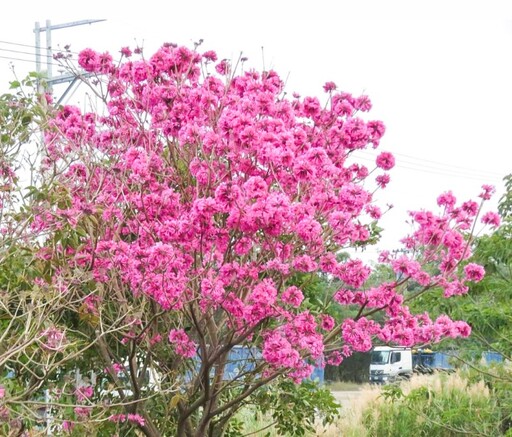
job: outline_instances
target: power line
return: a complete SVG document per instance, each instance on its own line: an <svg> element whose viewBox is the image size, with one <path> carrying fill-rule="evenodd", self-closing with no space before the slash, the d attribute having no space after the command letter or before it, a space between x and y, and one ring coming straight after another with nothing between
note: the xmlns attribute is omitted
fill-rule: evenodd
<svg viewBox="0 0 512 437"><path fill-rule="evenodd" d="M37 62L34 60L19 58L15 57L3 56L0 55L0 59L5 59L15 61L19 61L26 62L34 64ZM61 64L53 63L49 63L54 66L63 67L63 65Z"/></svg>
<svg viewBox="0 0 512 437"><path fill-rule="evenodd" d="M36 56L36 53L28 52L24 51L12 50L8 49L0 48L0 52L6 52L20 54L24 54L34 56ZM33 59L27 59L14 57L0 56L0 58L26 62L36 63L37 65L37 61ZM66 68L66 65L59 63L55 62L51 62L50 65L58 67ZM45 64L49 64L46 61Z"/></svg>
<svg viewBox="0 0 512 437"><path fill-rule="evenodd" d="M414 157L410 155L405 155L398 153L393 153L394 156L398 157L403 156L409 159L407 160L396 159L396 167L412 170L435 174L456 176L476 180L483 180L491 178L497 178L502 179L503 175L496 172L477 169L472 169L465 167L442 163L430 160L425 160L422 158ZM374 162L375 156L358 156L357 159L361 159L367 161ZM373 153L370 151L360 151L359 155L369 155Z"/></svg>
<svg viewBox="0 0 512 437"><path fill-rule="evenodd" d="M25 54L35 56L35 52L31 52L16 50L0 48L0 51L8 52L10 53Z"/></svg>
<svg viewBox="0 0 512 437"><path fill-rule="evenodd" d="M16 46L29 48L37 50L38 49L43 50L47 50L50 48L45 46L40 46L18 43L9 41L1 40L0 39L0 44L4 44ZM74 55L79 55L79 52L75 52L65 48L64 47L64 51L67 53L76 54ZM31 54L35 56L36 54L37 53L33 52L29 54ZM1 50L9 50L7 49L0 49Z"/></svg>
<svg viewBox="0 0 512 437"><path fill-rule="evenodd" d="M450 171L453 170L457 172L459 171L464 172L479 173L480 175L493 176L497 176L498 172L479 169L472 169L458 165L448 164L426 159L415 157L398 153L395 156L407 158L405 159L409 161L402 160L402 163L413 165L421 165L436 169L443 169L443 167Z"/></svg>
<svg viewBox="0 0 512 437"><path fill-rule="evenodd" d="M42 46L38 47L34 45L31 45L13 42L10 41L0 40L0 44L5 44L18 46L23 47L32 48L37 49L37 48L46 50L49 47L44 47Z"/></svg>
<svg viewBox="0 0 512 437"><path fill-rule="evenodd" d="M403 157L407 160L397 160L397 164L421 165L426 167L443 170L443 167L450 171L454 169L466 172L485 174L491 176L496 176L498 172L476 169L472 169L465 167L451 164L447 164L442 162L431 160L404 154L393 152L391 153L396 157ZM364 154L368 154L373 153L367 150L365 151L360 151Z"/></svg>

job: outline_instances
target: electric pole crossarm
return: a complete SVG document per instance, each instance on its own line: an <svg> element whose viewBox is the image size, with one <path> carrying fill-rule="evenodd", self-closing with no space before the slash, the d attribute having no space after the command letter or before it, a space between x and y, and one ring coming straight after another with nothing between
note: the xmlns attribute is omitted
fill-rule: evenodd
<svg viewBox="0 0 512 437"><path fill-rule="evenodd" d="M48 25L45 27L39 27L39 31L41 32L49 30L54 30L71 27L88 24L91 24L99 22L106 21L106 19L91 19L87 20L82 20L73 22L65 23L54 25ZM34 29L34 33L36 33L36 29Z"/></svg>
<svg viewBox="0 0 512 437"><path fill-rule="evenodd" d="M68 82L72 82L79 77L76 75L70 74L68 75L64 75L56 77L46 80L47 85L53 85Z"/></svg>

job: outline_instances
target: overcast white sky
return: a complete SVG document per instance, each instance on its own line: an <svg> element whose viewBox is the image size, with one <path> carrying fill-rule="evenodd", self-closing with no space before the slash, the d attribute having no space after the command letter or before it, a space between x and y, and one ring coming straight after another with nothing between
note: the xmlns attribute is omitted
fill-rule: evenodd
<svg viewBox="0 0 512 437"><path fill-rule="evenodd" d="M249 59L249 66L275 68L287 82L287 91L323 96L322 85L331 79L343 90L354 94L367 93L374 102L370 117L385 121L388 130L379 149L394 152L398 162L388 190L378 197L384 203L393 203L395 207L382 223L388 232L379 247L393 248L407 229L403 224L408 210L434 206L437 195L450 188L462 201L477 195L483 182L493 184L502 192L502 178L512 170L512 2L487 0L401 1L260 1L223 0L116 2L93 0L85 2L25 0L2 5L0 20L0 92L4 92L13 78L9 65L13 63L19 76L35 68L33 48L11 44L34 45L34 22L39 21L43 27L47 18L56 24L86 19L105 18L105 22L51 32L53 48L71 43L71 50L78 51L86 47L117 52L121 46L143 45L148 55L165 41L189 45L202 38L203 48L216 50L221 58L237 58L241 50ZM80 88L73 97L80 98ZM57 94L65 89L56 87Z"/></svg>

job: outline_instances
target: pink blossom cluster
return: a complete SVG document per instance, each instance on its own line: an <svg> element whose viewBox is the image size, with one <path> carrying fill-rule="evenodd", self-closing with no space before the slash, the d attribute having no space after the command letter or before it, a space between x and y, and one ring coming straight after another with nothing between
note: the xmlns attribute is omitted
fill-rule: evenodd
<svg viewBox="0 0 512 437"><path fill-rule="evenodd" d="M65 333L59 329L55 327L51 327L43 331L40 335L40 340L42 343L43 348L47 350L47 351L56 352L62 351L66 344L66 340Z"/></svg>
<svg viewBox="0 0 512 437"><path fill-rule="evenodd" d="M276 330L265 332L262 353L263 358L275 369L284 368L290 369L289 376L294 380L299 381L310 376L315 367L304 360L304 355L308 356L314 359L318 359L323 356L324 347L323 340L323 336L318 332L315 318L307 311L297 315L294 319L280 328Z"/></svg>
<svg viewBox="0 0 512 437"><path fill-rule="evenodd" d="M187 358L190 358L196 355L197 345L189 339L186 333L183 329L174 329L170 331L168 337L169 341L174 347L177 354Z"/></svg>
<svg viewBox="0 0 512 437"><path fill-rule="evenodd" d="M82 385L75 390L75 395L78 401L81 402L85 401L90 398L91 398L94 392L93 387L89 385Z"/></svg>
<svg viewBox="0 0 512 437"><path fill-rule="evenodd" d="M374 189L387 187L395 160L390 152L380 152L373 169L349 159L354 149L377 148L385 131L384 123L362 118L372 105L367 96L356 97L340 91L330 81L324 88L329 97L327 106L316 97L284 96L284 83L275 71L248 71L236 76L227 61L218 62L215 52L201 53L167 44L149 58L135 60L129 48L123 48L124 62L115 65L111 56L88 49L79 54L79 65L88 72L98 74L105 92L106 114L85 113L73 106L64 106L49 123L45 136L46 154L43 164L48 172L58 168L55 178L69 196L57 209L41 202L31 228L42 233L95 228L94 235L82 232L79 245L45 247L40 256L47 258L66 256L69 270L106 286L113 281L122 285L132 300L148 300L193 328L189 333L179 327L152 337L166 336L177 354L190 359L203 347L201 356L215 355L220 342L261 340L262 359L273 369L288 369L288 375L297 380L308 375L312 368L306 359L323 359L326 335L338 351L329 351L328 360L339 362L353 351L369 350L375 340L407 345L470 333L468 325L442 318L432 322L426 315L410 315L399 284L411 280L423 287L442 286L447 296L467 292L467 281L479 281L484 273L479 266L468 264L460 276L457 269L471 254L466 237L481 208L473 200L458 205L450 192L439 197L442 214L423 211L410 213L417 229L404 242L407 254L400 257L382 253L381 260L391 266L398 280L365 289L371 269L358 259L338 261L335 254L346 248L367 243L371 236L370 223L383 214L374 201ZM304 290L291 280L296 274L327 274L343 283L334 296L335 303L385 311L385 320L380 324L364 316L354 319L334 320L326 310L308 311L303 308ZM95 313L103 298L90 296L84 301L87 311ZM128 343L146 328L140 322L125 339ZM483 222L498 226L497 216L486 214ZM439 265L440 273L432 275L426 265ZM485 201L493 190L486 186L481 197Z"/></svg>
<svg viewBox="0 0 512 437"><path fill-rule="evenodd" d="M414 259L407 255L391 257L387 254L381 255L381 261L389 263L400 280L411 280L424 287L438 286L442 288L446 297L468 293L468 288L467 282L479 282L485 274L483 267L472 263L467 264L460 274L460 267L470 259L472 246L467 233L473 227L481 210L481 204L471 200L458 204L454 195L450 191L438 196L437 204L444 209L440 215L429 211L416 211L409 213L415 226L415 231L410 235L402 240L405 247L406 252L418 254ZM484 225L499 226L499 218L496 213L488 212L483 215L481 220ZM484 202L489 199L493 191L492 187L484 185L480 196ZM439 273L432 275L430 266L437 265Z"/></svg>
<svg viewBox="0 0 512 437"><path fill-rule="evenodd" d="M109 421L117 423L121 423L130 422L133 424L138 424L136 425L144 426L145 425L145 421L144 417L138 414L130 413L128 414L116 414L109 417Z"/></svg>

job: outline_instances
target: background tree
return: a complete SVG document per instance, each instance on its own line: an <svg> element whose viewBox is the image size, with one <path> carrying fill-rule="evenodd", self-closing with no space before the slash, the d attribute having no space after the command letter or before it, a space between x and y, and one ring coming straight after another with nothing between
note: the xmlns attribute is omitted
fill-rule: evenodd
<svg viewBox="0 0 512 437"><path fill-rule="evenodd" d="M485 268L486 275L480 282L471 284L471 292L449 300L443 299L442 290L438 290L421 297L414 302L413 306L415 310L428 309L433 314L447 313L452 317L462 317L472 326L472 333L471 337L462 341L454 340L453 346L466 352L467 357L487 351L491 351L503 354L506 359L510 359L510 334L512 315L509 300L509 293L511 289L512 247L511 238L512 226L510 213L511 209L511 176L505 177L506 192L500 200L498 207L501 225L491 233L479 236L473 243L474 251L471 260Z"/></svg>
<svg viewBox="0 0 512 437"><path fill-rule="evenodd" d="M24 245L13 247L16 255L5 261L0 319L6 324L0 366L5 371L0 394L4 430L50 428L56 434L136 435L219 436L228 429L234 436L233 417L246 403L281 406L275 416L280 425L299 426L286 415L289 380L298 383L308 377L318 363L338 363L355 351L369 351L373 340L407 346L470 334L468 325L443 315L433 320L426 314L414 315L407 306L404 292L409 282L420 284L415 296L440 286L447 297L467 292L466 282L481 280L484 270L473 262L458 270L471 254L471 233L480 209L475 201L458 204L449 193L439 197L440 214L423 211L410 214L416 231L404 240L408 255L382 254L380 261L391 267L395 277L380 283L367 282L372 270L360 260L337 257L347 248L373 243L379 231L376 222L382 214L372 194L387 185L394 158L388 151L378 154L374 170L361 165L353 157L354 151L379 145L385 125L362 117L372 107L368 97L338 92L334 83L326 82L327 103L323 106L317 97L286 97L278 73L249 71L237 75L228 61L217 62L217 55L167 44L150 57L131 60L132 52L124 47L122 63L88 49L79 54L78 64L94 78L87 83L103 105L85 113L72 105L56 108L35 102L32 110L44 114L44 122L35 120L43 135L35 183L24 192L28 203L22 209L13 204L3 230L21 226ZM337 280L340 288L319 298L319 280ZM482 199L490 198L491 187L483 186ZM495 225L494 215L484 215L484 223ZM304 390L297 389L298 410ZM267 391L280 386L276 396Z"/></svg>
<svg viewBox="0 0 512 437"><path fill-rule="evenodd" d="M469 293L449 300L443 299L442 291L438 290L420 297L412 305L416 311L427 309L434 315L444 313L456 318L463 318L472 326L472 335L466 339L451 340L445 346L453 351L454 358L453 363L466 368L469 381L475 383L484 378L488 387L492 389L492 396L496 403L501 425L497 428L504 436L512 426L512 400L510 396L512 384L512 378L508 364L511 358L512 348L512 309L510 303L510 293L512 289L512 223L511 219L512 177L509 175L504 178L506 191L499 202L498 208L501 218L501 225L492 233L479 236L474 242L474 253L470 261L477 263L485 268L486 275L481 282L471 284ZM502 362L493 362L489 360L496 360Z"/></svg>

